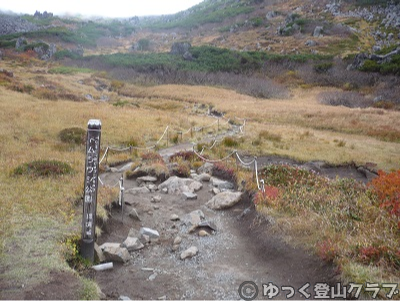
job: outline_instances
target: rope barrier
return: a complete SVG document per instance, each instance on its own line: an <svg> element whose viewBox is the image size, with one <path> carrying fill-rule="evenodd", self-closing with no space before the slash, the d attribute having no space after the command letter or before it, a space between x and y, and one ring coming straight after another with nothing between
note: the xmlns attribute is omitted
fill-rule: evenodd
<svg viewBox="0 0 400 301"><path fill-rule="evenodd" d="M252 161L248 162L244 162L240 157L236 150L231 153L224 158L217 160L210 160L203 157L203 153L206 147L210 150L214 148L216 144L222 141L215 138L213 143L210 148L204 145L200 153L196 152L193 144L193 153L199 157L202 161L210 163L215 163L222 162L228 159L233 155L236 155L236 157L240 163L245 166L250 166L254 163L255 175L258 190L265 192L264 184L264 180L259 180L258 171L257 156ZM107 159L109 151L123 152L128 151L132 151L132 149L139 150L147 150L154 149L162 140L168 132L170 126L167 126L164 131L162 135L155 144L155 145L147 147L131 147L119 148L111 146L107 147L104 154L99 163L101 164L106 157ZM217 120L211 124L207 126L197 127L192 127L185 131L180 131L174 130L174 132L184 135L194 132L198 132L217 124L220 126L220 119L226 120L226 124L230 123L231 119L228 119L223 116L219 117L212 116L213 118L217 118ZM114 187L120 184L120 191L119 202L121 206L123 196L123 192L124 188L120 181L111 187ZM244 133L244 131L246 124L246 119L242 118L234 117L235 119L243 121L243 125L239 126L240 133ZM100 183L104 186L104 183L99 179Z"/></svg>
<svg viewBox="0 0 400 301"><path fill-rule="evenodd" d="M211 163L215 163L222 162L226 160L233 155L236 151L234 151L230 154L224 158L217 160L211 160L207 159L201 155L199 154L193 149L194 154L196 154L199 158L205 162Z"/></svg>
<svg viewBox="0 0 400 301"><path fill-rule="evenodd" d="M247 162L247 163L243 161L240 157L236 151L236 155L240 163L245 166L249 166L253 164L255 161L255 160L254 158L251 162Z"/></svg>

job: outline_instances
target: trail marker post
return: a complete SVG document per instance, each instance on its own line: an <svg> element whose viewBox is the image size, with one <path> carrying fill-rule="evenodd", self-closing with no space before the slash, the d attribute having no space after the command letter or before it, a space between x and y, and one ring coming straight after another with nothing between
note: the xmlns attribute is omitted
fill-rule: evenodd
<svg viewBox="0 0 400 301"><path fill-rule="evenodd" d="M86 147L86 158L85 169L84 190L83 209L82 226L81 256L93 263L94 259L94 249L95 235L96 215L97 201L98 183L99 161L101 130L101 120L92 119L88 121L88 125Z"/></svg>

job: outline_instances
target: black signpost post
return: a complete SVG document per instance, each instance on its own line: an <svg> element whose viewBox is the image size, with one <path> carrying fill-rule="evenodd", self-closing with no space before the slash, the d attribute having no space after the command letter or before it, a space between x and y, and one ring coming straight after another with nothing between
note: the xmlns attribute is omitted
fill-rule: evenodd
<svg viewBox="0 0 400 301"><path fill-rule="evenodd" d="M94 259L94 249L95 235L96 215L97 201L98 181L99 161L101 130L101 120L90 119L88 123L87 139L86 144L86 157L85 172L84 191L83 206L82 229L81 256L93 263Z"/></svg>

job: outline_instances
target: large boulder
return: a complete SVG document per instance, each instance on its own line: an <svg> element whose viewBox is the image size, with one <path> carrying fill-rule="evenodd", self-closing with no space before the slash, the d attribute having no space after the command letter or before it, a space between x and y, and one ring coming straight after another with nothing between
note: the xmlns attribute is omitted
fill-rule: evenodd
<svg viewBox="0 0 400 301"><path fill-rule="evenodd" d="M241 198L242 194L241 192L236 192L226 191L216 195L210 200L205 205L212 209L218 210L227 209L233 206L239 202Z"/></svg>
<svg viewBox="0 0 400 301"><path fill-rule="evenodd" d="M188 52L190 51L191 47L192 47L190 43L186 42L177 42L173 44L171 48L171 52L170 53L175 55L179 55L183 56L184 55Z"/></svg>
<svg viewBox="0 0 400 301"><path fill-rule="evenodd" d="M169 194L181 194L184 192L192 192L192 193L201 189L203 184L195 180L187 178L180 178L176 176L172 176L167 180L159 185L158 188L160 190L167 189Z"/></svg>
<svg viewBox="0 0 400 301"><path fill-rule="evenodd" d="M100 247L107 261L120 262L124 263L128 262L131 258L131 257L128 251L125 247L121 247L119 243L105 243L100 246Z"/></svg>
<svg viewBox="0 0 400 301"><path fill-rule="evenodd" d="M229 190L234 189L234 184L228 181L222 180L215 177L211 177L210 181L212 185L213 186L217 188L221 191Z"/></svg>
<svg viewBox="0 0 400 301"><path fill-rule="evenodd" d="M316 26L314 30L313 35L315 37L321 37L323 32L323 27L321 26Z"/></svg>

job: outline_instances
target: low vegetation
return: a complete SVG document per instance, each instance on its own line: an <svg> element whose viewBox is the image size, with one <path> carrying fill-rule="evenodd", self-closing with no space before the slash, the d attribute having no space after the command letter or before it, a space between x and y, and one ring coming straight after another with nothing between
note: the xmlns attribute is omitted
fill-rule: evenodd
<svg viewBox="0 0 400 301"><path fill-rule="evenodd" d="M366 187L353 180L341 179L330 181L311 172L287 166L276 166L272 165L262 169L260 177L266 180L265 193L257 192L254 201L259 211L273 217L276 221L274 228L278 231L284 231L292 243L299 244L304 244L315 251L323 260L335 263L341 273L341 277L344 282L361 282L394 283L399 282L400 261L399 238L398 233L400 229L399 208L399 172L387 174L383 173L371 183L370 187ZM359 272L352 270L357 265ZM290 239L296 236L296 240Z"/></svg>
<svg viewBox="0 0 400 301"><path fill-rule="evenodd" d="M29 163L25 163L21 165L14 169L13 174L19 176L23 175L27 176L38 177L50 177L66 175L70 174L73 171L70 165L64 162L53 160L40 160L36 161L33 161Z"/></svg>

